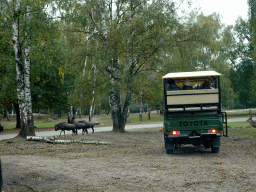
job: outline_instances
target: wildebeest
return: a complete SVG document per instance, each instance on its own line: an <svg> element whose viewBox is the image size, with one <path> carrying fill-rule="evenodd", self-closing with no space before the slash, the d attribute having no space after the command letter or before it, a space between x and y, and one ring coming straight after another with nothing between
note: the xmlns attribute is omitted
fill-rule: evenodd
<svg viewBox="0 0 256 192"><path fill-rule="evenodd" d="M78 121L80 122L73 121L73 124L76 125L76 129L82 129L82 133L83 135L85 131L88 135L87 126L85 123Z"/></svg>
<svg viewBox="0 0 256 192"><path fill-rule="evenodd" d="M81 123L86 124L86 129L87 135L88 133L87 129L91 128L93 133L94 133L94 127L95 123L93 122L88 122L84 120L78 122Z"/></svg>
<svg viewBox="0 0 256 192"><path fill-rule="evenodd" d="M55 126L55 131L61 130L60 134L61 136L61 132L64 131L64 135L65 135L65 131L70 131L70 130L72 131L72 135L77 134L77 129L75 124L65 123L67 122L64 122L60 123L56 125Z"/></svg>

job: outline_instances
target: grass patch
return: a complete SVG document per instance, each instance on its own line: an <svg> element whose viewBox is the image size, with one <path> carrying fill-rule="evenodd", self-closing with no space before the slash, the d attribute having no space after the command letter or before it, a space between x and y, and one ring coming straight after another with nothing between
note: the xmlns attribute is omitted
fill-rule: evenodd
<svg viewBox="0 0 256 192"><path fill-rule="evenodd" d="M150 120L148 120L148 115L144 113L143 113L142 117L142 121L139 121L139 114L130 114L129 118L131 122L131 123L135 123L137 124L144 123L153 122L162 121L163 123L164 119L164 116L162 116L158 114L151 114L150 116Z"/></svg>
<svg viewBox="0 0 256 192"><path fill-rule="evenodd" d="M245 128L247 129L241 128L229 128L228 130L228 134L231 135L256 135L256 129L254 128Z"/></svg>
<svg viewBox="0 0 256 192"><path fill-rule="evenodd" d="M56 127L54 126L58 123L35 123L37 124L33 124L38 128L51 128ZM16 125L12 124L14 125L4 125L4 129L6 130L15 129L16 127Z"/></svg>
<svg viewBox="0 0 256 192"><path fill-rule="evenodd" d="M250 124L250 123L242 121L240 122L228 122L228 128L253 128Z"/></svg>
<svg viewBox="0 0 256 192"><path fill-rule="evenodd" d="M247 122L228 122L228 134L235 135L256 135L256 128L254 128Z"/></svg>
<svg viewBox="0 0 256 192"><path fill-rule="evenodd" d="M34 125L38 128L51 128L55 127L56 124L59 124L57 123L52 123L48 122L50 123L37 123Z"/></svg>
<svg viewBox="0 0 256 192"><path fill-rule="evenodd" d="M148 120L148 115L145 113L143 113L142 117L142 121L139 121L139 114L137 113L133 114L131 114L129 115L130 123L133 124L139 124L150 123L159 122L163 122L164 118L165 117L158 114L154 113L153 112L150 116L151 118L152 119ZM112 119L111 121L111 116L109 115L100 115L101 121L101 125L104 125L109 126L113 124Z"/></svg>
<svg viewBox="0 0 256 192"><path fill-rule="evenodd" d="M249 111L247 110L238 110L236 111L225 111L227 112L227 116L230 117L235 116L233 117L242 116L248 116L249 119ZM251 110L252 114L255 115L256 115L256 110Z"/></svg>
<svg viewBox="0 0 256 192"><path fill-rule="evenodd" d="M143 121L139 121L139 115L138 113L134 113L129 115L131 124L142 124L146 123L163 122L164 119L165 118L157 113L151 113L151 118L149 121L146 113L143 113L142 117ZM67 117L65 116L60 117L62 118L58 118L58 121L46 122L44 121L48 118L52 118L49 116L42 116L42 119L38 120L37 117L34 117L35 124L34 124L38 129L43 128L54 128L56 124L58 124L59 121L63 122L67 122ZM94 116L97 122L104 126L112 126L113 123L111 119L111 115L102 114L100 115L96 115ZM17 128L16 127L16 122L14 118L12 121L7 121L5 118L1 123L4 127L4 129L8 130ZM88 117L84 115L82 119L88 120Z"/></svg>
<svg viewBox="0 0 256 192"><path fill-rule="evenodd" d="M4 131L6 129L10 130L11 129L15 129L16 127L16 125L12 124L14 125L4 125Z"/></svg>

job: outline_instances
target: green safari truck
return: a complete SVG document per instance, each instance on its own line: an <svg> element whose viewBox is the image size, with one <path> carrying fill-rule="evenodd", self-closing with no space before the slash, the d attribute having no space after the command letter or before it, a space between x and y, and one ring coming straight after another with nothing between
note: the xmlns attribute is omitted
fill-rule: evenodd
<svg viewBox="0 0 256 192"><path fill-rule="evenodd" d="M171 154L183 144L193 144L194 146L203 145L207 148L211 148L211 153L218 153L220 145L220 137L224 136L228 136L227 129L227 114L221 110L221 97L220 78L221 74L214 71L197 71L195 72L185 72L169 73L162 77L163 81L165 106L164 119L164 135L165 147L167 154Z"/></svg>

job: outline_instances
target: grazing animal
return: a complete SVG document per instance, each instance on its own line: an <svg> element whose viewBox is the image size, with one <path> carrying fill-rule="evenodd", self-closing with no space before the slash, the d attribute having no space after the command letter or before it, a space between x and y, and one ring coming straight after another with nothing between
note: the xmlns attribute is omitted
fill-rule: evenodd
<svg viewBox="0 0 256 192"><path fill-rule="evenodd" d="M63 123L60 123L56 125L55 126L55 131L61 130L60 134L61 136L61 132L63 132L64 130L64 137L65 135L65 131L71 131L70 130L72 131L72 135L77 134L77 130L76 125L67 123L65 122L61 122Z"/></svg>
<svg viewBox="0 0 256 192"><path fill-rule="evenodd" d="M88 135L87 126L85 123L78 121L80 122L73 121L73 124L76 125L76 129L82 129L82 134L84 134L86 132Z"/></svg>
<svg viewBox="0 0 256 192"><path fill-rule="evenodd" d="M93 133L94 133L94 125L97 124L92 122L88 122L84 120L82 121L78 121L81 123L82 123L86 124L86 129L87 129L91 128ZM86 131L87 133L88 135L88 131Z"/></svg>
<svg viewBox="0 0 256 192"><path fill-rule="evenodd" d="M252 116L245 122L249 122L255 129L256 127L256 122L252 120Z"/></svg>
<svg viewBox="0 0 256 192"><path fill-rule="evenodd" d="M3 132L3 127L0 123L0 132Z"/></svg>

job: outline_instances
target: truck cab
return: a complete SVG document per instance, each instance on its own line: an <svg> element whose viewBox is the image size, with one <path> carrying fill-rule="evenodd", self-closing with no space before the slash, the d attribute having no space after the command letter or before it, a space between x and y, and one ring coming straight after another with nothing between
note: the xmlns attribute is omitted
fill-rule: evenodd
<svg viewBox="0 0 256 192"><path fill-rule="evenodd" d="M163 81L165 106L164 119L164 135L165 147L167 154L171 154L183 144L203 145L207 148L211 148L212 153L218 153L220 145L220 137L227 136L227 116L225 112L222 112L221 106L221 97L220 78L221 74L214 71L199 71L195 72L185 72L169 73L162 77ZM223 123L226 128L223 128Z"/></svg>

